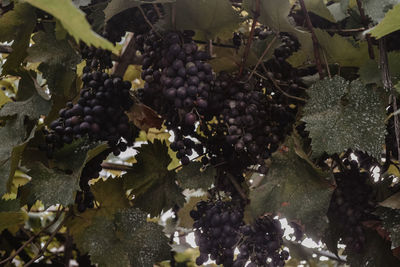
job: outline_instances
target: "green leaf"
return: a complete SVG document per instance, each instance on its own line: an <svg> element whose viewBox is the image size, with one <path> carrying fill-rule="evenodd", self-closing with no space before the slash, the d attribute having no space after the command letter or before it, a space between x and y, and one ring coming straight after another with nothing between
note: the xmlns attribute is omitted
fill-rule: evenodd
<svg viewBox="0 0 400 267"><path fill-rule="evenodd" d="M75 195L76 191L79 190L79 177L69 175L64 172L48 168L41 163L37 163L31 166L31 169L28 173L32 178L31 182L24 186L23 185L24 190L28 190L31 192L27 203L33 203L37 200L41 200L45 209L52 205L59 204L66 206L74 203Z"/></svg>
<svg viewBox="0 0 400 267"><path fill-rule="evenodd" d="M115 53L118 53L118 49L111 43L99 35L92 31L90 25L85 18L85 14L77 8L74 5L70 0L60 0L56 1L50 0L24 0L34 6L45 11L53 16L59 20L63 26L69 33L70 35L74 37L77 42L81 40L90 46L91 45L105 49L109 50Z"/></svg>
<svg viewBox="0 0 400 267"><path fill-rule="evenodd" d="M400 266L400 260L393 255L391 248L390 242L384 239L376 232L371 230L367 230L366 235L366 242L362 253L352 253L347 256L347 263L352 266L374 267L379 266Z"/></svg>
<svg viewBox="0 0 400 267"><path fill-rule="evenodd" d="M10 229L12 232L17 231L20 225L24 223L28 218L28 217L27 213L21 210L20 207L19 201L15 199L16 200L4 200L0 199L0 233L5 229L11 228Z"/></svg>
<svg viewBox="0 0 400 267"><path fill-rule="evenodd" d="M376 211L375 213L379 215L379 216L382 221L384 229L390 233L390 238L392 243L391 246L392 249L396 248L400 246L400 210L398 209L394 209L382 207L379 207Z"/></svg>
<svg viewBox="0 0 400 267"><path fill-rule="evenodd" d="M148 212L153 216L159 215L163 210L167 210L175 205L182 205L184 201L184 198L181 192L182 191L176 183L175 178L176 173L167 169L171 159L168 153L168 148L165 143L155 139L153 143L145 144L138 148L137 163L132 166L133 168L124 175L123 176L125 189L132 189L132 192L135 196L135 205Z"/></svg>
<svg viewBox="0 0 400 267"><path fill-rule="evenodd" d="M183 167L177 174L177 180L180 186L180 187L190 189L202 189L207 190L213 184L216 173L216 169L211 166L203 170L203 164L199 162L193 162L188 165Z"/></svg>
<svg viewBox="0 0 400 267"><path fill-rule="evenodd" d="M336 76L331 79L327 78L314 84L308 91L310 98L304 108L304 115L302 119L306 123L306 130L310 132L310 136L312 140L313 156L317 157L325 152L329 154L339 153L350 148L363 151L379 159L384 144L386 129L384 121L386 117L385 112L385 107L376 91L370 88L366 88L358 79L350 83L339 76Z"/></svg>
<svg viewBox="0 0 400 267"><path fill-rule="evenodd" d="M129 207L129 202L127 197L126 192L123 187L123 180L120 178L114 178L109 177L105 181L101 179L94 184L91 189L95 197L95 200L100 203L100 208L99 212L104 212L103 215L105 216L114 214L118 209Z"/></svg>
<svg viewBox="0 0 400 267"><path fill-rule="evenodd" d="M0 117L6 121L6 125L0 128L0 136L2 137L2 141L0 144L0 195L3 195L10 186L11 181L17 168L23 151L29 140L33 138L35 132L37 120L43 115L47 115L50 108L50 101L45 100L38 94L34 88L33 82L31 77L23 76L20 82L19 92L21 93L27 90L34 93L30 93L30 97L22 101L10 102L4 105L0 110Z"/></svg>
<svg viewBox="0 0 400 267"><path fill-rule="evenodd" d="M49 65L62 65L70 68L75 67L81 60L81 58L77 52L72 48L70 43L66 40L57 40L53 29L48 29L46 32L42 31L37 32L32 38L34 44L27 49L28 55L27 60L34 63L39 62L45 62Z"/></svg>
<svg viewBox="0 0 400 267"><path fill-rule="evenodd" d="M36 16L33 8L29 5L25 3L20 3L15 5L14 9L6 13L0 17L0 42L9 42L14 40L12 46L13 52L9 55L8 55L6 63L3 66L2 74L10 73L19 66L27 55L26 50L29 46L30 36L36 24Z"/></svg>
<svg viewBox="0 0 400 267"><path fill-rule="evenodd" d="M175 12L172 12L172 5L165 5L166 13L163 27L169 29L201 31L197 34L203 35L205 39L211 39L218 37L226 39L232 37L232 33L238 26L241 21L239 14L233 9L229 0L200 0L202 1L194 0L176 0L176 3L174 4ZM172 25L172 16L174 16L175 25Z"/></svg>
<svg viewBox="0 0 400 267"><path fill-rule="evenodd" d="M369 59L368 52L368 46L366 42L360 42L354 45L352 42L352 38L345 37L335 34L332 36L327 32L321 29L316 28L314 30L320 46L321 48L321 53L325 54L328 64L338 64L343 67L352 66L362 66ZM303 47L298 51L293 54L287 61L294 66L299 66L305 64L314 60L314 51L311 45L308 47Z"/></svg>
<svg viewBox="0 0 400 267"><path fill-rule="evenodd" d="M46 118L47 122L54 120L58 116L58 112L63 106L64 108L66 102L75 97L77 93L74 82L76 78L76 66L81 60L81 58L71 46L68 40L57 40L55 34L53 27L46 27L45 32L41 31L35 34L33 38L34 43L28 50L28 55L27 60L31 62L41 62L38 68L43 74L51 93L53 104L52 110Z"/></svg>
<svg viewBox="0 0 400 267"><path fill-rule="evenodd" d="M107 21L115 15L127 9L139 6L139 5L147 3L145 1L135 0L111 0L111 2L109 3L104 11L106 21ZM148 2L153 4L158 3L173 3L176 1L174 0L156 0L152 1L148 1Z"/></svg>
<svg viewBox="0 0 400 267"><path fill-rule="evenodd" d="M362 6L366 15L367 15L371 18L374 23L379 23L385 16L385 14L397 4L400 3L400 1L398 0L378 0L380 1L374 0L362 0Z"/></svg>
<svg viewBox="0 0 400 267"><path fill-rule="evenodd" d="M375 37L378 39L382 37L400 29L400 4L397 4L394 8L388 11L385 16L380 22L380 23L369 31L373 37Z"/></svg>
<svg viewBox="0 0 400 267"><path fill-rule="evenodd" d="M96 263L100 266L115 266L116 262L120 266L135 266L152 267L154 263L170 258L170 248L168 244L168 238L162 233L162 227L154 223L146 222L147 217L146 213L134 208L126 208L117 212L113 218L98 216L94 213L94 217L91 220L91 224L83 228L73 228L72 233L79 249L89 253L92 262ZM76 217L73 224L79 224L82 218Z"/></svg>
<svg viewBox="0 0 400 267"><path fill-rule="evenodd" d="M28 162L30 170L28 174L32 177L32 180L27 184L21 187L19 193L25 204L32 205L38 200L41 200L46 208L52 205L59 204L66 206L74 203L75 196L76 192L79 188L79 181L82 170L86 162L87 162L94 156L103 151L106 147L105 145L91 144L85 144L84 141L76 141L70 145L66 145L60 150L55 153L55 160L53 168L49 168L38 162Z"/></svg>
<svg viewBox="0 0 400 267"><path fill-rule="evenodd" d="M399 192L397 193L396 193L384 200L383 202L379 203L381 206L394 209L400 209L400 192Z"/></svg>
<svg viewBox="0 0 400 267"><path fill-rule="evenodd" d="M304 225L306 233L311 237L318 239L328 225L326 214L328 208L332 191L330 184L326 179L329 175L310 164L309 160L302 159L298 154L303 155L305 153L299 153L301 149L292 136L287 141L287 149L278 150L272 157L272 161L270 169L263 183L250 192L250 204L247 208L247 212L255 218L265 213L279 213L289 220L293 221L297 221Z"/></svg>
<svg viewBox="0 0 400 267"><path fill-rule="evenodd" d="M336 23L336 21L335 19L328 8L327 7L323 0L305 0L304 2L308 11L313 13L331 22Z"/></svg>
<svg viewBox="0 0 400 267"><path fill-rule="evenodd" d="M361 66L358 72L360 79L363 83L368 84L374 83L378 85L382 85L381 71L378 64L375 60L368 60ZM395 51L388 53L388 57L389 69L393 84L400 81L400 53Z"/></svg>

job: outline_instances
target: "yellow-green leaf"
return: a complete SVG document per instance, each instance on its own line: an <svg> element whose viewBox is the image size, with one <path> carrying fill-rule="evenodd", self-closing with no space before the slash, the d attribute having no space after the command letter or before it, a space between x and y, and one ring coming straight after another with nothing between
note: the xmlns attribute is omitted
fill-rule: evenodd
<svg viewBox="0 0 400 267"><path fill-rule="evenodd" d="M393 32L399 29L400 29L400 4L397 4L394 8L387 12L387 13L382 21L370 31L371 35L379 39L380 38Z"/></svg>
<svg viewBox="0 0 400 267"><path fill-rule="evenodd" d="M77 42L81 40L87 44L92 45L96 47L100 47L105 49L110 50L115 53L119 53L117 49L113 44L91 30L90 24L87 21L84 13L74 6L74 4L69 0L24 0L34 6L47 12L52 15L59 20L63 27L74 37Z"/></svg>

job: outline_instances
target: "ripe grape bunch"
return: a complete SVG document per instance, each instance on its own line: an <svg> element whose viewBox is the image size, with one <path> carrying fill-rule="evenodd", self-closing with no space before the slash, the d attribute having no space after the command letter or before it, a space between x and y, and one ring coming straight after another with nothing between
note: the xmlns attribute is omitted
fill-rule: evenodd
<svg viewBox="0 0 400 267"><path fill-rule="evenodd" d="M266 173L265 159L269 158L277 148L284 135L289 129L289 123L293 120L293 116L288 107L275 102L273 99L264 94L263 89L256 80L241 82L226 73L221 73L216 80L210 100L210 107L218 116L219 122L211 125L214 130L208 131L205 127L201 128L207 133L207 151L212 163L217 164L221 162L227 162L228 167L240 172L252 165L259 165L258 171L262 173Z"/></svg>
<svg viewBox="0 0 400 267"><path fill-rule="evenodd" d="M199 50L197 46L192 39L194 35L194 31L174 32L168 32L164 33L151 31L147 34L137 35L135 40L137 49L143 53L142 77L145 82L144 88L140 92L139 98L147 105L154 109L162 116L166 119L166 125L169 130L173 130L175 134L175 142L171 143L171 148L177 152L177 157L181 160L182 164L189 164L189 157L195 148L195 143L188 140L188 136L194 135L196 122L202 120L210 120L212 116L209 111L208 99L211 83L214 79L211 65L205 62L208 58L207 53ZM196 151L201 152L201 148L197 147Z"/></svg>
<svg viewBox="0 0 400 267"><path fill-rule="evenodd" d="M371 194L372 192L372 187L367 184L370 175L366 172L360 172L357 161L348 162L346 158L345 163L350 166L350 169L335 174L335 178L337 185L337 187L333 194L328 212L328 218L338 229L344 242L349 250L360 253L363 249L366 238L362 223L372 218L371 215L375 208L375 204L372 200Z"/></svg>
<svg viewBox="0 0 400 267"><path fill-rule="evenodd" d="M215 202L211 201L202 201L197 204L196 210L193 210L189 213L194 220L193 228L195 229L195 242L199 247L200 255L196 260L196 265L201 265L208 261L210 254L211 259L216 261L216 264L222 264L225 266L232 266L234 255L234 249L239 240L239 236L237 231L242 224L243 226L243 209L232 204L232 202L224 202L219 200Z"/></svg>
<svg viewBox="0 0 400 267"><path fill-rule="evenodd" d="M89 161L85 166L82 171L79 182L80 188L83 191L78 191L76 195L75 202L77 204L77 208L79 212L84 212L88 208L94 208L94 196L90 189L89 182L92 179L99 177L100 171L101 173L102 168L101 164L107 157L110 153L110 149L107 149L102 152Z"/></svg>
<svg viewBox="0 0 400 267"><path fill-rule="evenodd" d="M286 261L289 257L289 253L286 251L281 249L283 244L283 231L279 221L268 216L264 216L256 220L254 224L250 225L245 225L240 228L240 232L242 239L238 248L239 252L237 258L232 266L235 267L243 267L249 261L251 262L245 266L250 267L262 266L275 267L284 266Z"/></svg>
<svg viewBox="0 0 400 267"><path fill-rule="evenodd" d="M50 157L54 149L62 147L65 143L70 144L73 140L88 136L90 140L97 141L107 141L112 150L115 155L119 155L120 151L125 151L127 147L132 145L137 133L137 129L129 124L129 119L125 113L133 105L133 101L130 97L130 93L131 83L120 78L110 76L106 73L98 71L92 72L85 72L82 77L84 84L80 97L76 104L69 101L65 107L58 112L60 117L52 122L46 136L47 150Z"/></svg>

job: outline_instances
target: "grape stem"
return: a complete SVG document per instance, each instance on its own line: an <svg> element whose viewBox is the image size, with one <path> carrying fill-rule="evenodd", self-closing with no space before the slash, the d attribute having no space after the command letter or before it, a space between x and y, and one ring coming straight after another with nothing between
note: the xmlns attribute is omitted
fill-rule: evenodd
<svg viewBox="0 0 400 267"><path fill-rule="evenodd" d="M1 45L0 43L0 53L5 54L10 54L13 50L11 46L5 45Z"/></svg>
<svg viewBox="0 0 400 267"><path fill-rule="evenodd" d="M237 191L241 197L241 198L247 202L248 200L246 195L243 191L241 187L235 179L231 174L228 173L226 174L230 181L234 186Z"/></svg>
<svg viewBox="0 0 400 267"><path fill-rule="evenodd" d="M287 93L282 89L280 87L276 81L273 77L269 78L266 77L262 75L255 71L254 74L265 80L269 80L270 79L272 83L273 83L276 88L277 89L284 95L289 98L291 98L302 102L306 102L306 99L294 96L291 95Z"/></svg>
<svg viewBox="0 0 400 267"><path fill-rule="evenodd" d="M248 80L250 80L254 74L254 73L259 65L263 60L266 55L271 48L273 44L274 44L277 39L278 36L276 34L274 37L268 45L261 56L258 60L255 66L249 76Z"/></svg>
<svg viewBox="0 0 400 267"><path fill-rule="evenodd" d="M357 4L359 12L361 17L362 23L367 30L369 27L368 23L368 19L365 14L364 10L362 6L361 0L357 0ZM366 37L367 42L368 46L368 50L370 59L375 59L374 51L373 49L372 40L370 34L367 34Z"/></svg>
<svg viewBox="0 0 400 267"><path fill-rule="evenodd" d="M238 76L241 76L243 73L244 67L248 57L250 50L251 45L253 40L255 28L257 23L258 18L260 14L260 0L256 0L256 9L257 10L253 11L253 22L251 28L251 29L247 43L245 49L240 67L239 74Z"/></svg>
<svg viewBox="0 0 400 267"><path fill-rule="evenodd" d="M320 78L321 79L323 79L323 70L321 62L321 58L319 52L319 43L315 33L314 28L313 26L304 2L304 0L299 0L300 5L305 17L307 25L311 33L312 42L313 44L315 61L316 65Z"/></svg>
<svg viewBox="0 0 400 267"><path fill-rule="evenodd" d="M118 76L123 77L125 72L129 65L134 64L141 64L142 58L142 57L137 55L136 53L135 44L135 39L132 32L127 35L126 41L122 50L121 56L118 59L116 63L113 68L113 74L117 75Z"/></svg>
<svg viewBox="0 0 400 267"><path fill-rule="evenodd" d="M55 236L64 225L68 217L69 216L66 216L50 236L46 243L45 244L39 251L35 257L31 259L28 263L27 263L22 267L26 267L30 265L36 261L38 259L46 252L47 248L49 245L53 240Z"/></svg>
<svg viewBox="0 0 400 267"><path fill-rule="evenodd" d="M138 9L139 9L146 22L156 34L160 37L162 37L154 27L154 26L150 21L146 15L144 11L140 5L138 5Z"/></svg>
<svg viewBox="0 0 400 267"><path fill-rule="evenodd" d="M54 225L58 220L62 214L64 209L62 209L58 211L53 221L43 228L36 234L31 237L19 248L11 255L5 259L1 261L0 260L0 265L2 265L10 261L18 255L26 246L30 244L38 237L44 232Z"/></svg>
<svg viewBox="0 0 400 267"><path fill-rule="evenodd" d="M393 105L393 111L396 141L397 143L398 157L398 161L400 161L400 125L398 111L397 101L396 96L396 92L394 91L394 87L391 79L388 61L388 59L386 47L386 41L384 36L383 38L379 39L380 62L380 66L383 84L385 90L391 92L391 94L390 98Z"/></svg>

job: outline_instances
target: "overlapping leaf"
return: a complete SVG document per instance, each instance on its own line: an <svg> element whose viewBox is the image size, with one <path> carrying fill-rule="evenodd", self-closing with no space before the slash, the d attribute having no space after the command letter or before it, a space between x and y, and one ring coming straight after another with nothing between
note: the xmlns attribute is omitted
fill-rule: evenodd
<svg viewBox="0 0 400 267"><path fill-rule="evenodd" d="M85 14L77 8L74 5L70 0L60 0L56 1L48 0L24 0L34 6L47 12L59 20L65 29L68 31L70 35L74 37L77 42L81 40L87 44L91 45L112 51L116 53L118 52L115 46L111 43L99 35L92 31L90 25L85 18Z"/></svg>
<svg viewBox="0 0 400 267"><path fill-rule="evenodd" d="M226 37L231 38L233 32L237 27L241 21L241 19L233 8L229 0L221 0L217 1L213 0L176 0L175 5L174 3L175 12L173 13L170 6L165 6L166 10L166 16L164 20L165 25L162 25L167 29L190 30L194 30L198 31L197 34L201 34L206 39L212 39L218 36L221 38ZM173 15L175 19L171 19ZM172 21L174 21L174 25L172 25Z"/></svg>
<svg viewBox="0 0 400 267"><path fill-rule="evenodd" d="M358 79L350 83L341 77L335 76L333 79L327 78L314 84L308 91L310 97L304 109L304 115L302 119L306 123L306 130L310 132L310 136L312 139L313 156L318 156L325 152L329 154L339 153L350 148L360 150L368 153L378 159L383 148L385 133L385 106L382 102L379 95L375 90L365 87Z"/></svg>
<svg viewBox="0 0 400 267"><path fill-rule="evenodd" d="M90 213L90 223L88 224L88 215L83 218L76 217L74 221L70 222L71 230L78 247L83 251L89 253L92 262L96 263L100 266L115 266L116 262L119 266L135 266L152 267L154 263L167 259L170 253L170 248L168 244L168 239L162 231L162 227L154 223L146 222L147 214L137 209L131 208L118 210L111 218L98 215L95 211ZM85 227L81 227L82 222L85 223Z"/></svg>
<svg viewBox="0 0 400 267"><path fill-rule="evenodd" d="M202 189L207 190L212 184L216 175L216 169L211 166L202 171L203 164L199 162L194 162L184 167L177 174L177 180L179 184L182 188L195 189Z"/></svg>
<svg viewBox="0 0 400 267"><path fill-rule="evenodd" d="M19 201L17 200L0 200L0 232L1 232L5 229L11 229L12 231L16 231L20 225L24 223L28 218L28 214L20 209Z"/></svg>
<svg viewBox="0 0 400 267"><path fill-rule="evenodd" d="M326 214L329 204L332 190L328 181L329 174L325 173L311 165L310 162L300 157L298 154L301 149L295 142L294 138L290 137L287 142L285 149L279 150L273 155L270 169L267 176L262 184L250 192L250 204L247 211L254 216L258 216L267 213L279 213L289 220L294 220L299 222L305 226L306 232L309 236L318 238L328 225Z"/></svg>
<svg viewBox="0 0 400 267"><path fill-rule="evenodd" d="M392 249L396 248L400 246L400 210L398 209L394 209L383 207L379 207L376 212L379 216L382 221L384 229L390 233L390 238L392 243L391 246Z"/></svg>
<svg viewBox="0 0 400 267"><path fill-rule="evenodd" d="M133 166L132 170L128 171L123 177L124 181L124 185L126 189L132 189L132 193L135 197L134 201L136 206L148 212L153 216L159 215L163 210L167 210L175 205L182 205L184 201L184 198L181 192L182 190L175 182L175 171L169 171L167 168L171 161L167 146L159 140L154 140L154 143L151 143L143 145L138 149L139 154L136 158L137 162Z"/></svg>
<svg viewBox="0 0 400 267"><path fill-rule="evenodd" d="M27 55L26 50L29 46L30 36L35 26L36 22L36 16L33 8L29 5L25 3L18 3L13 10L6 13L0 17L0 42L9 42L14 40L12 46L13 52L8 56L5 64L3 65L2 70L3 74L10 73L18 67Z"/></svg>

